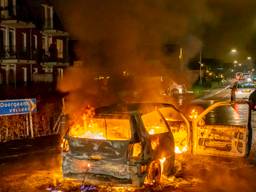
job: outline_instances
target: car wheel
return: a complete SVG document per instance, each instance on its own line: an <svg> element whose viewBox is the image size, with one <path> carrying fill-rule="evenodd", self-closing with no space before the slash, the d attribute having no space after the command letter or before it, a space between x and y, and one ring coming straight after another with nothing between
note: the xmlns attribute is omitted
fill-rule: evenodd
<svg viewBox="0 0 256 192"><path fill-rule="evenodd" d="M174 155L173 157L168 159L165 163L163 169L163 173L161 173L167 177L173 174L174 172L174 166L175 162L174 158L175 160Z"/></svg>
<svg viewBox="0 0 256 192"><path fill-rule="evenodd" d="M151 185L156 185L160 183L161 177L161 167L159 163L160 162L153 162L149 165L148 170L148 171L146 179L147 183Z"/></svg>

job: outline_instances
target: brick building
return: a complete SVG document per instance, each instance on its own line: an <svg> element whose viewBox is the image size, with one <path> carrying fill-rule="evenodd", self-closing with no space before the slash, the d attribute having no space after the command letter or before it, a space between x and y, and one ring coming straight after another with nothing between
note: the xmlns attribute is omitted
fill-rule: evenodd
<svg viewBox="0 0 256 192"><path fill-rule="evenodd" d="M30 0L0 0L0 11L1 15L0 32L0 85L6 85L15 87L20 87L25 85L39 83L39 82L54 83L57 79L62 77L64 69L72 62L69 55L70 49L70 42L68 33L64 30L52 4L46 0L40 0L34 1Z"/></svg>

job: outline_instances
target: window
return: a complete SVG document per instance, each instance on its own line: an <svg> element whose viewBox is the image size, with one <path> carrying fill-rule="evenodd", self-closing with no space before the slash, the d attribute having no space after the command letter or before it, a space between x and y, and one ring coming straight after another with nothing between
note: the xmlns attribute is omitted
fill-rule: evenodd
<svg viewBox="0 0 256 192"><path fill-rule="evenodd" d="M44 10L45 23L44 26L46 28L53 28L53 8L52 6L44 5L43 4Z"/></svg>
<svg viewBox="0 0 256 192"><path fill-rule="evenodd" d="M27 80L27 68L25 67L22 68L23 72L23 82L25 82L26 84Z"/></svg>
<svg viewBox="0 0 256 192"><path fill-rule="evenodd" d="M10 53L13 53L15 50L15 34L13 29L10 29L9 32L9 49Z"/></svg>
<svg viewBox="0 0 256 192"><path fill-rule="evenodd" d="M3 8L8 7L8 0L2 0L0 1L1 3L1 7Z"/></svg>
<svg viewBox="0 0 256 192"><path fill-rule="evenodd" d="M26 33L22 33L22 47L23 51L26 51L27 47L27 37Z"/></svg>
<svg viewBox="0 0 256 192"><path fill-rule="evenodd" d="M242 126L247 125L248 118L248 114L249 108L248 104L236 104L232 106L221 106L216 108L208 113L205 117L205 123L208 125L233 125Z"/></svg>
<svg viewBox="0 0 256 192"><path fill-rule="evenodd" d="M38 44L37 35L33 35L33 48L36 49L37 49Z"/></svg>
<svg viewBox="0 0 256 192"><path fill-rule="evenodd" d="M84 138L102 140L129 140L131 137L131 130L130 123L129 119L125 119L105 118L107 119L101 118L94 118L94 119L87 120L89 119L84 120L82 124L76 124L71 127L69 134L70 137Z"/></svg>
<svg viewBox="0 0 256 192"><path fill-rule="evenodd" d="M159 134L168 132L169 131L167 126L166 125L164 121L160 115L157 111L153 111L153 112L146 114L142 115L142 120L144 125L147 132L151 135Z"/></svg>
<svg viewBox="0 0 256 192"><path fill-rule="evenodd" d="M63 58L63 40L57 39L57 44L58 58Z"/></svg>
<svg viewBox="0 0 256 192"><path fill-rule="evenodd" d="M4 30L0 29L0 51L3 52L4 50Z"/></svg>
<svg viewBox="0 0 256 192"><path fill-rule="evenodd" d="M33 68L33 73L36 74L38 73L38 68Z"/></svg>

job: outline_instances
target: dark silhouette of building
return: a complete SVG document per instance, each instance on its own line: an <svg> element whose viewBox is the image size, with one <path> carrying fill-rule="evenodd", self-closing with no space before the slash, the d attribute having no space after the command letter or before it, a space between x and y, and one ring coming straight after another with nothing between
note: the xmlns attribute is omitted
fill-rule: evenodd
<svg viewBox="0 0 256 192"><path fill-rule="evenodd" d="M54 83L58 78L62 78L64 69L72 63L72 59L70 57L70 43L69 34L64 30L60 20L57 15L52 4L46 0L39 0L35 1L31 0L0 0L0 14L1 12L0 25L0 85L17 86L22 85L22 86L33 83L43 82Z"/></svg>

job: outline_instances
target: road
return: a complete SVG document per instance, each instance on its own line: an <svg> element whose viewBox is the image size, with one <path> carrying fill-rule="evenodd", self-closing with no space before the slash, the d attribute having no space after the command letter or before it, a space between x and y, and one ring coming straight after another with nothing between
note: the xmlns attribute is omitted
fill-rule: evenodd
<svg viewBox="0 0 256 192"><path fill-rule="evenodd" d="M256 183L253 181L256 176L256 167L242 159L238 159L234 160L203 157L177 157L177 170L176 175L167 179L164 179L162 185L155 187L148 187L140 189L125 188L106 186L95 186L85 185L89 191L167 191L184 192L207 191L211 192L216 191L228 192L233 191L237 191L251 192L255 191ZM0 165L0 192L15 191L23 192L50 191L81 191L81 183L73 182L69 180L63 180L61 176L61 152L55 147L42 151L16 157L6 162L2 161Z"/></svg>
<svg viewBox="0 0 256 192"><path fill-rule="evenodd" d="M0 192L8 192L17 191L21 192L54 191L127 191L163 191L186 192L195 192L199 191L214 192L218 191L225 192L252 192L256 191L256 168L254 162L250 162L245 159L226 159L203 156L176 156L176 172L174 176L168 178L164 178L160 186L150 186L139 189L135 189L124 187L123 188L110 186L95 186L69 180L63 180L61 172L61 154L58 139L53 137L46 137L39 140L27 141L27 143L13 143L0 146ZM212 95L209 99L215 99Z"/></svg>

